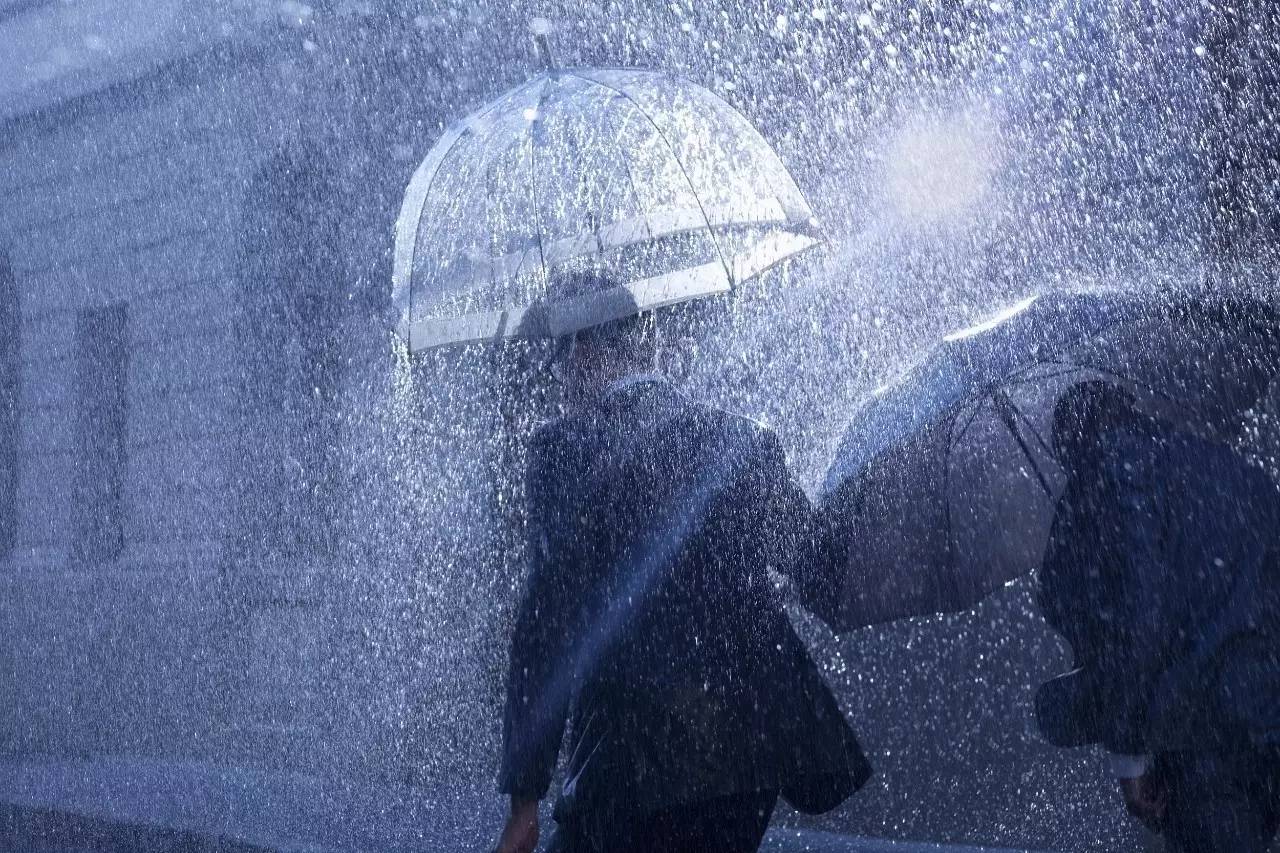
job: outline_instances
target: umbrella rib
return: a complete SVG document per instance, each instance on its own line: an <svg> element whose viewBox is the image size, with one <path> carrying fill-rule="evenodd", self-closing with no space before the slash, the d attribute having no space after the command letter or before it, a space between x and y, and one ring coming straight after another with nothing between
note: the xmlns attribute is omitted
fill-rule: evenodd
<svg viewBox="0 0 1280 853"><path fill-rule="evenodd" d="M617 177L616 171L609 175L607 181L604 182L599 197L601 201L601 207L603 208L604 202L609 198ZM608 104L606 103L600 107L599 111L602 117L602 121L605 125L606 129L612 126L608 112ZM620 137L621 131L614 133L616 144L616 137ZM611 95L608 100L615 100Z"/></svg>
<svg viewBox="0 0 1280 853"><path fill-rule="evenodd" d="M549 274L547 269L543 241L541 215L541 203L538 197L538 188L536 166L535 124L532 120L529 124L529 141L530 153L529 160L531 187L534 205L535 232L540 264L543 275L544 285L549 285ZM551 81L549 77L539 96L537 107L537 119L541 119L541 114L550 90Z"/></svg>
<svg viewBox="0 0 1280 853"><path fill-rule="evenodd" d="M1018 372L1024 374L1037 364L1057 364L1063 366L1067 369L1040 377L1035 377L1036 380L1055 378L1084 370L1091 370L1103 376L1138 387L1153 395L1164 399L1188 412L1194 412L1194 408L1174 396L1161 391L1149 384L1138 381L1117 371L1110 367L1086 361L1066 361L1058 359L1037 362L1022 369Z"/></svg>
<svg viewBox="0 0 1280 853"><path fill-rule="evenodd" d="M536 147L534 143L533 134L531 130L529 140L529 163L532 195L534 207L534 234L538 251L540 266L543 273L544 281L548 281L542 235L541 204L538 194L536 171ZM523 266L523 255L520 265Z"/></svg>
<svg viewBox="0 0 1280 853"><path fill-rule="evenodd" d="M636 185L634 173L630 161L622 147L622 134L632 117L628 116L616 135L615 140L615 146L619 153L621 162L626 173L631 190L647 232L652 238L652 228L649 221L648 211Z"/></svg>
<svg viewBox="0 0 1280 853"><path fill-rule="evenodd" d="M624 167L628 177L628 181L639 210L647 233L651 239L653 234L652 227L650 222L648 209L639 193L635 180L634 173L629 162L624 158Z"/></svg>
<svg viewBox="0 0 1280 853"><path fill-rule="evenodd" d="M734 283L734 277L708 217L701 199L686 168L678 155L674 146L652 116L630 94L623 90L590 77L575 74L574 76L584 80L593 85L612 91L632 104L654 129L669 151L673 160L677 163L690 189L691 194L706 224L708 235L723 267L731 287Z"/></svg>
<svg viewBox="0 0 1280 853"><path fill-rule="evenodd" d="M746 128L750 134L756 137L756 141L770 151L773 150L757 127L724 97L709 89L695 89L694 96L717 103L736 116L742 126ZM758 169L761 176L783 211L785 221L792 222L791 212L785 196L778 192L777 185L773 182L774 172L771 168ZM791 183L791 192L796 196L800 197L806 208L808 207L793 176L786 169L775 151L775 161L782 167L782 176ZM808 210L808 220L813 221L812 211Z"/></svg>
<svg viewBox="0 0 1280 853"><path fill-rule="evenodd" d="M1043 451L1052 455L1053 449L1039 432L1036 426L1023 410L1019 409L1018 404L1011 400L1009 396L1005 391L999 392L1009 407L1009 409L1017 420L1023 421L1030 433L1036 437L1036 442L1045 450ZM1065 371L1065 373L1070 373L1070 371Z"/></svg>
<svg viewBox="0 0 1280 853"><path fill-rule="evenodd" d="M1015 417L1010 410L1014 408L1011 402L1002 390L997 389L990 394L998 415L1008 431L1012 434L1030 465L1046 495L1052 500L1053 490L1041 470L1035 458L1017 426Z"/></svg>
<svg viewBox="0 0 1280 853"><path fill-rule="evenodd" d="M489 231L490 245L490 256L498 257L497 229L491 226L493 212L494 194L492 190L494 184L496 164L501 160L501 156L489 164L486 170L484 226ZM489 274L490 292L495 293L499 292L498 273L498 267L493 264L489 264ZM507 298L503 297L502 302L506 302Z"/></svg>
<svg viewBox="0 0 1280 853"><path fill-rule="evenodd" d="M1001 384L1007 385L1028 382L1038 382L1044 380L1056 378L1080 371L1081 366L1074 363L1054 359L1052 360L1040 360L1030 363L1011 372ZM1036 367L1060 365L1063 369L1050 373L1032 376L1028 376Z"/></svg>
<svg viewBox="0 0 1280 853"><path fill-rule="evenodd" d="M627 177L631 192L648 236L652 239L652 231L647 210L642 199L639 194L630 162L622 145L623 134L632 118L629 114L614 134L614 146ZM601 208L609 197L615 182L616 174L611 175L601 194ZM598 227L595 234L598 251L602 257L605 250L600 237L600 230ZM606 110L602 110L606 115L604 121L612 128L612 122ZM615 94L610 94L610 100L623 100Z"/></svg>
<svg viewBox="0 0 1280 853"><path fill-rule="evenodd" d="M426 178L423 193L424 203L445 161L459 143L466 137L476 135L471 129L471 123L485 117L499 106L502 99L499 99L463 119L464 130L457 135L440 154L430 176ZM414 225L411 241L410 257L411 261L416 255L422 210L421 206L413 213ZM408 286L408 307L410 322L412 322L414 301L414 289L412 285L412 274Z"/></svg>
<svg viewBox="0 0 1280 853"><path fill-rule="evenodd" d="M954 435L952 441L957 442L964 438L970 428L976 419L982 408L983 398L979 398L978 403L968 417L964 425L959 431L959 435ZM954 428L955 420L952 421Z"/></svg>
<svg viewBox="0 0 1280 853"><path fill-rule="evenodd" d="M958 597L959 592L955 569L956 547L951 495L952 469L951 461L956 444L961 440L981 411L983 401L979 400L978 404L970 415L959 435L955 435L957 419L952 419L949 426L945 454L943 462L943 501L945 520L945 535L949 572L946 578L949 594L954 597Z"/></svg>
<svg viewBox="0 0 1280 853"><path fill-rule="evenodd" d="M1022 422L1034 437L1039 445L1048 453L1052 455L1053 451L1049 444L1043 438L1034 424L1018 406L1002 391L1000 391L1003 397L1015 417Z"/></svg>

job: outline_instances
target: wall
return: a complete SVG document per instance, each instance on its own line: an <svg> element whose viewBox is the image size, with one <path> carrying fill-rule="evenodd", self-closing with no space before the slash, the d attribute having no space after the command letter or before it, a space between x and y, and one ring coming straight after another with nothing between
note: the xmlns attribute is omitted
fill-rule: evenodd
<svg viewBox="0 0 1280 853"><path fill-rule="evenodd" d="M0 570L0 635L10 639L10 661L1 676L10 720L0 739L7 751L76 755L104 752L198 752L218 729L215 608L226 506L225 417L234 404L229 339L233 257L242 183L255 158L254 125L237 105L241 86L254 84L251 67L242 79L185 77L181 71L123 86L8 123L0 141L0 241L12 258L21 303L20 512L17 549ZM71 558L76 527L72 491L77 467L76 318L81 309L121 302L129 304L124 550L116 560L77 566Z"/></svg>

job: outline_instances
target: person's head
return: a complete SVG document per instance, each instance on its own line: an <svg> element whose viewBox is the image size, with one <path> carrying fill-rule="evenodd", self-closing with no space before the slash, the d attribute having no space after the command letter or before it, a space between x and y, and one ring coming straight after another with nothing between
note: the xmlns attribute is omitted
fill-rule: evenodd
<svg viewBox="0 0 1280 853"><path fill-rule="evenodd" d="M656 366L659 340L657 319L653 311L641 312L637 310L622 317L582 329L557 339L553 364L557 373L574 394L588 394L623 376L654 370ZM622 288L607 275L592 272L568 274L557 279L552 290L554 299L566 299L588 294L609 292L617 294Z"/></svg>
<svg viewBox="0 0 1280 853"><path fill-rule="evenodd" d="M557 340L554 364L559 378L576 393L587 393L602 388L613 380L632 374L655 370L657 359L657 334L656 321L651 311L640 315L621 319L566 335Z"/></svg>
<svg viewBox="0 0 1280 853"><path fill-rule="evenodd" d="M1137 426L1143 419L1132 394L1121 386L1101 380L1091 380L1074 385L1064 393L1055 406L1053 415L1052 438L1054 452L1064 467L1071 468L1074 463L1092 459L1100 452L1102 436L1109 431Z"/></svg>

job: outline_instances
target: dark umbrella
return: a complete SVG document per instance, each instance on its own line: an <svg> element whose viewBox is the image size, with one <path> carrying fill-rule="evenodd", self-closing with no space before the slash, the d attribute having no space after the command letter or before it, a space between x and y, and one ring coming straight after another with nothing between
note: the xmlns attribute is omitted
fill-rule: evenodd
<svg viewBox="0 0 1280 853"><path fill-rule="evenodd" d="M824 507L849 558L841 600L843 628L930 613L967 609L1001 586L1039 566L1065 475L1049 445L1053 406L1068 387L1091 378L1112 381L1130 390L1145 409L1180 427L1222 440L1239 431L1244 413L1257 402L1280 369L1280 344L1275 307L1255 300L1200 296L1162 297L1106 290L1042 295L1019 303L983 324L948 335L899 381L879 390L855 413L827 479Z"/></svg>

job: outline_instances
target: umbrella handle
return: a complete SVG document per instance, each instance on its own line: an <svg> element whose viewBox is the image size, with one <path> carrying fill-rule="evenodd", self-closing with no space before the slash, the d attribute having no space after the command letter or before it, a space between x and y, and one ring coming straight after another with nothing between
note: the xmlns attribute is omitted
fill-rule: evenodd
<svg viewBox="0 0 1280 853"><path fill-rule="evenodd" d="M550 44L549 37L554 27L548 19L541 17L531 19L529 26L538 52L543 71L555 71L556 66Z"/></svg>

